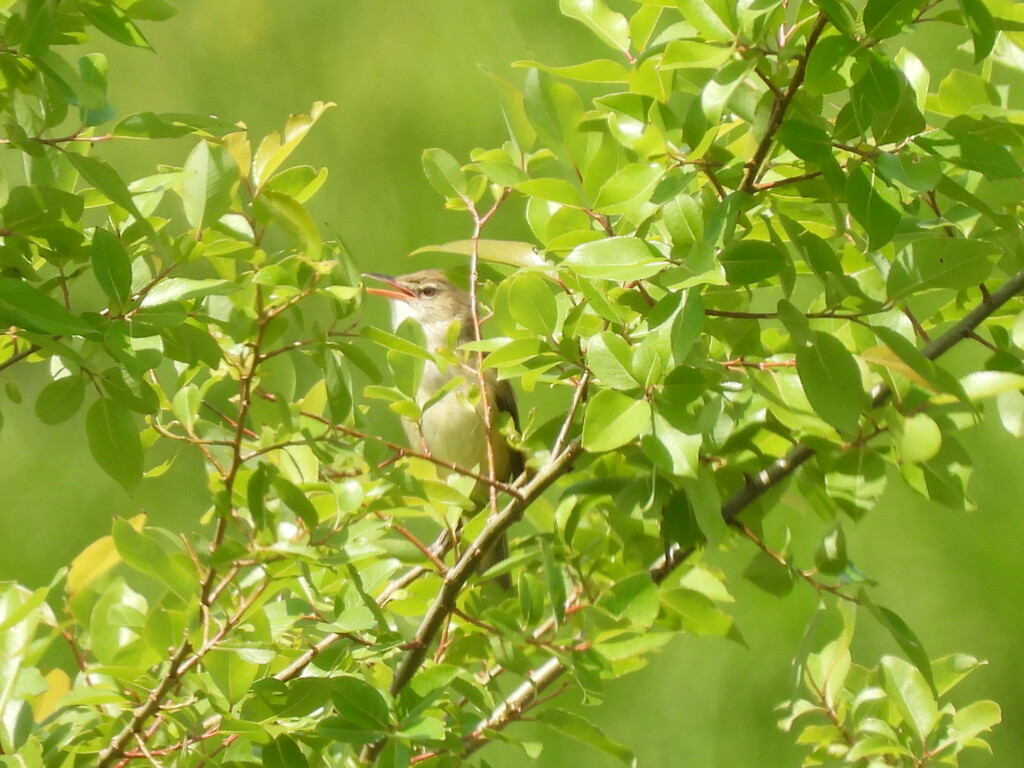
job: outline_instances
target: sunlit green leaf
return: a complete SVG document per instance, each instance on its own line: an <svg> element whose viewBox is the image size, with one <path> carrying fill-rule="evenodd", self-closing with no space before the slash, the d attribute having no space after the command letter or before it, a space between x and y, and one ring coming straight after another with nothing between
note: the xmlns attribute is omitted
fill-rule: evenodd
<svg viewBox="0 0 1024 768"><path fill-rule="evenodd" d="M200 141L186 159L183 169L182 199L187 221L193 229L199 230L217 220L230 207L232 187L239 182L237 166L224 147L212 146L207 141Z"/></svg>
<svg viewBox="0 0 1024 768"><path fill-rule="evenodd" d="M821 332L814 332L812 345L799 347L796 354L796 368L808 399L818 415L827 422L847 434L856 432L862 415L867 405L867 396L862 386L859 367L851 354L840 340L831 335Z"/></svg>
<svg viewBox="0 0 1024 768"><path fill-rule="evenodd" d="M725 270L726 278L731 285L745 285L761 281L778 274L786 264L786 256L778 246L770 242L758 240L740 240L727 245L718 258Z"/></svg>
<svg viewBox="0 0 1024 768"><path fill-rule="evenodd" d="M597 393L588 403L583 424L583 445L586 450L594 452L608 451L619 447L635 439L649 426L651 417L651 406L646 400L633 398L612 390L604 390Z"/></svg>
<svg viewBox="0 0 1024 768"><path fill-rule="evenodd" d="M560 0L559 7L563 14L580 21L586 25L603 41L610 46L619 50L626 51L630 45L629 29L627 19L621 14L613 11L605 4L604 0Z"/></svg>
<svg viewBox="0 0 1024 768"><path fill-rule="evenodd" d="M997 30L991 13L982 0L957 0L960 6L972 35L974 50L974 60L976 64L988 56L995 44Z"/></svg>
<svg viewBox="0 0 1024 768"><path fill-rule="evenodd" d="M900 658L888 656L882 658L883 682L886 691L918 738L922 740L928 737L937 724L939 717L938 708L928 683L918 669Z"/></svg>
<svg viewBox="0 0 1024 768"><path fill-rule="evenodd" d="M667 263L660 254L643 240L633 237L611 237L587 243L576 248L566 257L563 264L582 277L618 280L634 280L646 278L661 271Z"/></svg>
<svg viewBox="0 0 1024 768"><path fill-rule="evenodd" d="M424 171L428 180L437 192L445 196L461 196L468 194L468 180L465 173L452 155L443 149L428 149L424 151L422 160Z"/></svg>

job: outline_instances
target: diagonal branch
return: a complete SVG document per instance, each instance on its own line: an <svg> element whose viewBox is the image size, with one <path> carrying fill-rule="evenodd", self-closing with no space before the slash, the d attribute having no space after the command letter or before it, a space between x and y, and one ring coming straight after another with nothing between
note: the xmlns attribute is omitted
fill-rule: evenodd
<svg viewBox="0 0 1024 768"><path fill-rule="evenodd" d="M776 133L782 124L790 104L804 82L807 67L810 55L828 22L824 13L820 13L808 36L803 53L800 57L793 75L785 92L775 98L764 134L756 149L753 158L747 163L745 175L739 189L753 195L757 190L756 185L769 155Z"/></svg>

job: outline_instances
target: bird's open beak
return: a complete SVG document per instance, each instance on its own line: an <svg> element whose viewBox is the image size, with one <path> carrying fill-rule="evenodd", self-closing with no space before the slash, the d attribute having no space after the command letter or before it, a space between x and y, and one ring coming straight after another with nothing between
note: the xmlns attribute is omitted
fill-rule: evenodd
<svg viewBox="0 0 1024 768"><path fill-rule="evenodd" d="M371 278L381 282L390 287L390 289L371 287L366 287L366 292L376 295L382 296L386 298L404 301L409 301L415 298L416 294L398 283L395 278L387 275L376 273L363 273L363 278Z"/></svg>

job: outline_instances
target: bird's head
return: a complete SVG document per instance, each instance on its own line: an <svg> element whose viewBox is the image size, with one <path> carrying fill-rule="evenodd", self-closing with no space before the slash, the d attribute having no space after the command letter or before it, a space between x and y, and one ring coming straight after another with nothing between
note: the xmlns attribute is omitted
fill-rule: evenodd
<svg viewBox="0 0 1024 768"><path fill-rule="evenodd" d="M472 317L469 295L451 283L440 269L428 269L396 277L375 273L367 273L363 275L385 284L387 288L367 287L367 292L387 298L391 305L392 319L395 329L410 317L422 327L428 347L432 350L445 344L451 325L456 322L460 323L459 342L472 338Z"/></svg>

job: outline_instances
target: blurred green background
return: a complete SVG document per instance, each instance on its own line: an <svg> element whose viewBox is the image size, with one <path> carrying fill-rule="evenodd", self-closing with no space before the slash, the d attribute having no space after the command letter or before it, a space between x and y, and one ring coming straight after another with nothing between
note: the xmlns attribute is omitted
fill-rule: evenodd
<svg viewBox="0 0 1024 768"><path fill-rule="evenodd" d="M445 210L419 170L422 149L438 145L464 159L472 148L496 146L505 136L496 93L483 70L515 80L510 63L523 58L562 65L607 54L585 29L559 15L555 0L388 0L297 0L186 0L173 21L143 27L157 54L95 41L110 57L112 102L121 115L143 110L200 112L246 122L254 138L281 127L289 113L306 113L314 100L337 101L303 146L297 160L330 169L330 179L311 207L326 236L341 235L361 266L396 272L451 262L420 255L412 265L404 255L421 246L469 236L466 217ZM976 752L961 761L964 766L1017 766L1024 751L1024 672L1019 647L1024 631L1024 579L1022 575L1024 448L994 425L965 436L977 466L972 487L980 508L969 514L937 508L893 483L877 509L848 532L851 555L863 573L879 582L874 599L898 613L916 630L933 658L959 650L991 661L958 690L958 702L991 697L1003 705L1004 721L991 738L994 758ZM737 601L733 611L747 644L688 636L674 643L644 671L609 686L605 703L586 713L632 749L646 768L759 766L765 768L799 765L802 752L777 728L775 706L794 692L793 661L818 601L812 590L800 587L786 599L772 598L738 578L754 550L742 543L735 550L710 553L707 560L725 572ZM86 451L81 422L43 428L32 416L31 404L43 378L40 371L16 379L1 403L5 420L0 447L5 503L0 511L0 578L43 585L86 544L109 531L110 517L147 511L158 525L180 526L205 512L207 499L199 461L178 461L166 476L145 482L131 498L97 469ZM101 152L129 177L146 174L158 163L181 164L191 147L189 141L102 144ZM603 755L529 725L514 726L546 745L537 766L615 765ZM794 529L797 541L811 541L821 524L789 495L770 519L771 530ZM917 50L930 66L969 65L938 24ZM856 661L873 666L880 655L898 650L863 614L854 652ZM483 755L496 766L522 765L525 759L518 749L496 744ZM513 206L488 234L528 238Z"/></svg>

